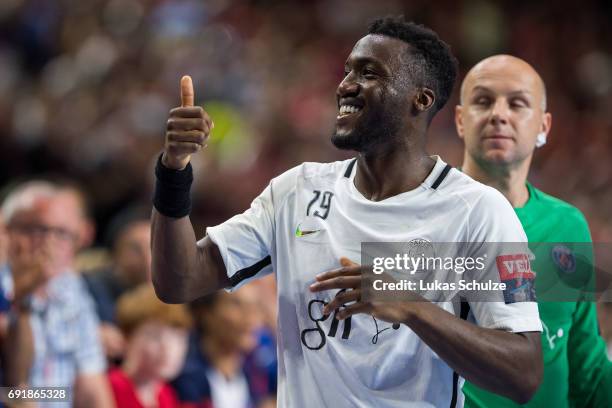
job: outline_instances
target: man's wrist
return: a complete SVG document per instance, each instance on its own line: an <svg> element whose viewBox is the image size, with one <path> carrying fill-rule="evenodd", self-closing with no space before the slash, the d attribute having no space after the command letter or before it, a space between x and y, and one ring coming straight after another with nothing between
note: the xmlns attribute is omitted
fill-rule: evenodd
<svg viewBox="0 0 612 408"><path fill-rule="evenodd" d="M12 306L11 310L20 314L29 313L31 312L33 299L31 295L26 295L28 296L24 296L17 298L13 299Z"/></svg>
<svg viewBox="0 0 612 408"><path fill-rule="evenodd" d="M193 179L192 168L190 162L183 170L177 170L166 167L162 162L164 154L161 154L158 159L155 170L156 181L153 202L155 209L162 215L173 218L181 218L189 215L191 210L191 203L190 190Z"/></svg>
<svg viewBox="0 0 612 408"><path fill-rule="evenodd" d="M419 311L424 301L418 300L420 301L408 301L404 302L402 306L403 312L403 318L401 323L410 326L419 320Z"/></svg>
<svg viewBox="0 0 612 408"><path fill-rule="evenodd" d="M183 163L179 161L173 159L164 152L163 151L161 158L161 165L165 167L166 169L170 170L181 171L185 170L185 169L190 162Z"/></svg>
<svg viewBox="0 0 612 408"><path fill-rule="evenodd" d="M32 309L31 304L24 303L20 301L21 302L14 302L10 310L7 314L9 327L16 327L25 321L29 321L32 314Z"/></svg>

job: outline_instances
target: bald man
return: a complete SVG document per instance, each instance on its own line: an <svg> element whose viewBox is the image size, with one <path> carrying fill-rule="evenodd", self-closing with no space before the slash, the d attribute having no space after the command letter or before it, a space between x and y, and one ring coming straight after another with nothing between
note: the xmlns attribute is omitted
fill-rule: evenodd
<svg viewBox="0 0 612 408"><path fill-rule="evenodd" d="M455 112L456 127L460 138L464 140L465 148L462 170L476 180L496 188L508 199L514 208L531 243L568 243L543 246L551 250L542 254L537 252L531 268L538 272L536 283L551 280L568 272L568 264L560 261L562 255L575 262L571 243L591 242L587 221L578 209L535 188L527 180L530 165L536 147L544 144L551 127L552 117L546 108L546 92L544 82L538 73L525 61L509 55L499 55L485 59L472 68L466 76L461 87L461 101ZM612 365L606 356L605 344L598 334L597 318L595 304L587 301L571 302L549 302L539 301L539 310L544 330L541 335L544 366L544 378L536 394L525 407L612 406ZM466 381L464 389L466 407L514 407L518 405L510 400L483 390Z"/></svg>

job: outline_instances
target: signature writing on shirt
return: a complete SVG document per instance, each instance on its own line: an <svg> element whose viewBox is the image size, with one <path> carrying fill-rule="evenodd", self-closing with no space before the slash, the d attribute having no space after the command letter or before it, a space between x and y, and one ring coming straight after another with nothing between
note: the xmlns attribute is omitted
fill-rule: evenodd
<svg viewBox="0 0 612 408"><path fill-rule="evenodd" d="M562 328L558 328L556 332L556 333L551 334L551 333L548 327L543 320L541 322L544 330L544 334L547 340L550 349L553 350L555 347L555 340L557 340L564 336L564 332Z"/></svg>
<svg viewBox="0 0 612 408"><path fill-rule="evenodd" d="M322 312L323 307L329 303L319 299L312 299L308 304L308 314L309 318L316 326L302 330L301 335L301 341L304 346L311 350L319 350L324 347L327 341L327 337L336 337L339 326L341 322L336 316L337 310L332 314L324 315ZM379 339L380 334L390 329L398 330L400 326L398 323L380 329L378 322L374 317L370 317L373 319L375 333L371 340L371 344L377 344ZM343 325L341 338L346 340L350 337L352 326L352 317L349 317L342 321ZM327 335L321 325L321 323L327 320L332 315L332 320ZM339 294L347 290L343 289L337 293Z"/></svg>

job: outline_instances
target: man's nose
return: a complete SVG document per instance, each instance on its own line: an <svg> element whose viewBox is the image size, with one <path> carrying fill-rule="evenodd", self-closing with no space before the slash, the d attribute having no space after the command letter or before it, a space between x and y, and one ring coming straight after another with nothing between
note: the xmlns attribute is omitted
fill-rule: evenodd
<svg viewBox="0 0 612 408"><path fill-rule="evenodd" d="M337 97L339 98L343 97L354 96L359 93L359 84L355 80L353 73L348 73L350 74L346 75L339 85L337 89Z"/></svg>
<svg viewBox="0 0 612 408"><path fill-rule="evenodd" d="M496 125L503 124L507 124L508 120L509 107L506 101L500 98L496 100L492 110L490 120L492 124Z"/></svg>

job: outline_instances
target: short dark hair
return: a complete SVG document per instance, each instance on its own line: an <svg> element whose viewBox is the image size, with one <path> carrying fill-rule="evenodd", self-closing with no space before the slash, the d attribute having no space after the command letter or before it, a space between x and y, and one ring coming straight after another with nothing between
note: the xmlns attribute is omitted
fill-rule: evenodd
<svg viewBox="0 0 612 408"><path fill-rule="evenodd" d="M425 26L406 21L404 16L380 18L371 23L368 29L368 34L378 34L402 40L411 46L409 50L411 58L408 68L412 77L416 82L418 86L424 86L435 91L436 99L431 117L445 105L451 95L457 74L457 61L450 50L450 46L441 40L435 32Z"/></svg>

